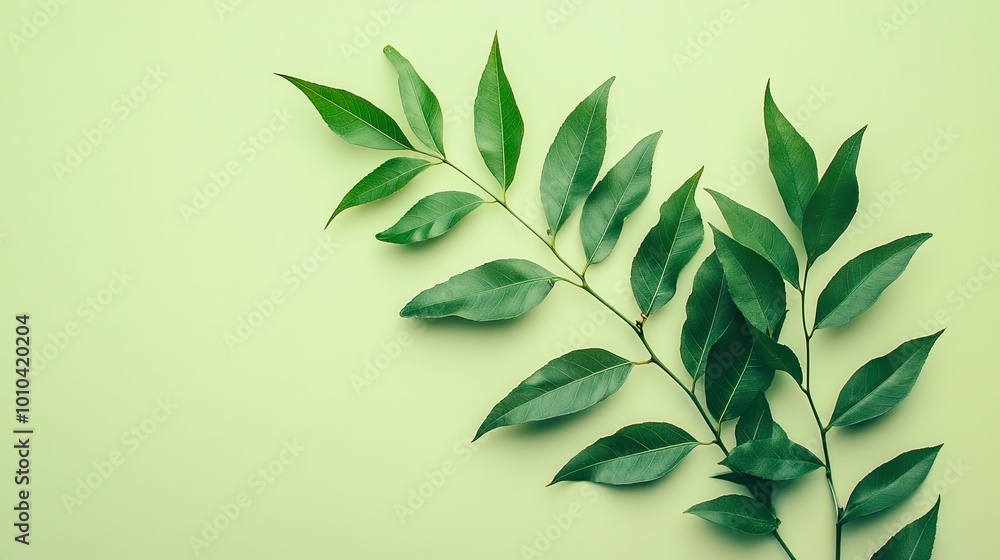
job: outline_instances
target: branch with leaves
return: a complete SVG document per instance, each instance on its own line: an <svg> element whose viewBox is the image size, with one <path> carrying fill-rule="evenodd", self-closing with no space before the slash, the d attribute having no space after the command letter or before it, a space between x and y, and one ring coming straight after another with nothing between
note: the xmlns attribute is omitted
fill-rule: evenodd
<svg viewBox="0 0 1000 560"><path fill-rule="evenodd" d="M402 108L413 134L423 147L415 146L390 115L353 93L282 75L310 100L330 128L348 142L371 149L408 151L423 157L393 157L360 180L341 200L326 225L345 209L387 198L433 166L444 165L461 174L484 195L448 190L424 197L376 239L392 244L418 243L444 235L483 204L497 204L542 242L566 271L559 275L532 261L510 258L485 263L421 292L402 308L401 316L426 319L454 316L477 322L516 318L540 304L558 282L575 287L607 308L634 333L649 356L633 361L601 348L577 349L551 360L518 385L488 413L474 439L498 428L573 414L602 402L620 389L635 366L650 364L660 369L686 395L703 420L711 438L705 442L669 422L645 422L627 426L583 449L558 471L551 482L584 481L610 485L632 485L663 478L697 447L717 447L727 471L712 476L744 490L689 507L686 512L744 533L772 536L788 558L796 558L778 531L780 523L773 498L776 488L818 470L826 473L835 520L835 558L840 559L844 526L853 520L895 507L915 492L928 475L941 445L904 452L863 477L843 504L838 497L828 433L833 429L867 422L892 410L911 391L940 332L909 341L861 366L844 384L828 421L823 421L810 386L812 339L817 330L842 326L870 308L931 234L910 235L864 252L845 264L810 303L808 289L811 266L839 240L858 209L859 189L856 170L864 128L846 140L820 178L814 151L777 108L768 85L764 99L764 120L769 149L769 166L789 217L798 229L804 263L790 240L770 219L717 192L709 191L731 233L711 226L715 249L696 270L677 352L687 375L678 374L655 352L646 335L647 320L674 299L679 274L692 261L704 241L705 227L694 197L703 171L698 171L660 205L659 218L642 241L632 261L630 281L637 310L634 316L614 307L588 282L587 271L613 253L628 217L638 209L651 191L653 159L661 131L644 137L599 179L607 147L607 111L613 78L607 80L573 108L555 136L543 164L539 192L548 230L539 232L513 211L507 200L520 156L525 127L495 37L480 81L474 108L475 143L495 184L488 187L446 157L440 102L407 59L390 46L383 51L397 72ZM790 375L808 402L822 447L822 459L790 438L772 416L767 393L778 370ZM930 559L934 542L939 501L928 513L900 530L871 558L878 560ZM780 341L788 311L786 283L799 295L804 358ZM556 239L567 220L580 208L579 235L586 261L577 267L559 252ZM726 443L730 423L734 441Z"/></svg>

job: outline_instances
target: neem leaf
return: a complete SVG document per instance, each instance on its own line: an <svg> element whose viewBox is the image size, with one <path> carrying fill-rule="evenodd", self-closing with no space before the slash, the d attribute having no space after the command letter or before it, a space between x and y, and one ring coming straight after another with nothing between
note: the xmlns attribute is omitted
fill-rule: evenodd
<svg viewBox="0 0 1000 560"><path fill-rule="evenodd" d="M436 149L439 154L444 155L443 128L443 114L438 99L415 70L410 62L391 46L385 46L384 54L397 71L400 95L405 115L414 133L420 141L430 148Z"/></svg>
<svg viewBox="0 0 1000 560"><path fill-rule="evenodd" d="M813 262L830 248L848 227L857 210L859 199L859 189L856 171L859 153L865 128L863 128L843 143L821 179L805 210L802 229L803 237L809 262Z"/></svg>
<svg viewBox="0 0 1000 560"><path fill-rule="evenodd" d="M883 547L872 556L872 560L930 560L932 555L936 532L940 501L940 496L934 506L925 515L904 527L892 537L887 542Z"/></svg>
<svg viewBox="0 0 1000 560"><path fill-rule="evenodd" d="M306 95L331 129L349 143L375 149L390 150L413 149L412 145L405 136L396 122L386 113L365 99L347 91L317 84L289 76L277 74L290 82Z"/></svg>
<svg viewBox="0 0 1000 560"><path fill-rule="evenodd" d="M738 312L724 334L711 348L708 359L705 377L705 398L708 410L718 421L723 422L737 418L743 414L759 394L768 388L773 380L775 369L764 362L756 341L751 335L746 321Z"/></svg>
<svg viewBox="0 0 1000 560"><path fill-rule="evenodd" d="M701 169L690 178L661 205L659 221L647 234L633 260L631 271L631 285L635 299L644 317L647 317L664 306L674 295L679 274L695 255L704 237L701 215L695 203L694 194L703 171Z"/></svg>
<svg viewBox="0 0 1000 560"><path fill-rule="evenodd" d="M585 253L589 263L599 263L610 255L620 236L625 220L640 206L647 196L651 187L652 161L656 146L662 131L650 135L643 139L604 176L587 198L582 211L580 226L581 236Z"/></svg>
<svg viewBox="0 0 1000 560"><path fill-rule="evenodd" d="M771 533L778 528L780 522L766 505L750 497L732 494L719 497L693 506L684 512L695 515L713 523L740 531L744 533L759 535Z"/></svg>
<svg viewBox="0 0 1000 560"><path fill-rule="evenodd" d="M633 366L632 362L603 349L589 348L570 352L551 361L522 382L506 397L494 407L480 427L474 440L488 432L499 427L552 418L573 413L597 404L616 392L625 382Z"/></svg>
<svg viewBox="0 0 1000 560"><path fill-rule="evenodd" d="M710 349L722 336L733 319L736 312L736 307L729 293L721 265L714 251L704 261L694 276L693 288L686 305L686 318L681 330L680 341L680 357L692 378L697 379L704 375Z"/></svg>
<svg viewBox="0 0 1000 560"><path fill-rule="evenodd" d="M481 197L463 191L444 191L429 195L420 200L398 221L392 226L376 235L377 240L393 243L402 244L415 243L441 236L452 228L461 220L485 202Z"/></svg>
<svg viewBox="0 0 1000 560"><path fill-rule="evenodd" d="M610 89L615 78L610 78L576 106L560 127L543 163L540 188L542 204L551 235L555 235L575 209L585 200L593 188L604 159L607 137L607 108Z"/></svg>
<svg viewBox="0 0 1000 560"><path fill-rule="evenodd" d="M652 481L663 477L676 467L685 456L700 443L684 430L668 423L656 422L646 422L625 427L614 434L600 439L580 452L565 465L554 478L552 483L574 480L616 485L626 485Z"/></svg>
<svg viewBox="0 0 1000 560"><path fill-rule="evenodd" d="M818 298L815 329L839 326L845 324L871 307L886 288L901 275L915 252L932 234L926 233L904 237L862 253L844 265L834 276Z"/></svg>
<svg viewBox="0 0 1000 560"><path fill-rule="evenodd" d="M386 161L362 179L346 194L329 219L326 226L340 213L349 208L376 201L384 198L398 191L433 164L425 160L416 158L398 157Z"/></svg>
<svg viewBox="0 0 1000 560"><path fill-rule="evenodd" d="M740 417L735 429L735 434L737 446L755 439L768 439L773 436L775 424L764 392L760 392L754 399Z"/></svg>
<svg viewBox="0 0 1000 560"><path fill-rule="evenodd" d="M474 106L474 127L477 146L487 167L504 190L508 188L513 180L520 154L524 131L524 123L513 94L512 88L504 71L497 34L495 35L486 66L481 77Z"/></svg>
<svg viewBox="0 0 1000 560"><path fill-rule="evenodd" d="M746 207L739 204L723 194L712 190L707 190L715 200L735 240L744 246L751 249L769 261L794 288L799 289L799 267L797 257L789 241L777 226L766 217Z"/></svg>
<svg viewBox="0 0 1000 560"><path fill-rule="evenodd" d="M769 166L789 216L798 227L802 230L804 213L809 201L817 187L818 181L817 161L813 150L808 143L796 130L780 111L773 100L769 81L765 91L764 110L764 118L769 150Z"/></svg>
<svg viewBox="0 0 1000 560"><path fill-rule="evenodd" d="M795 479L823 466L822 461L807 449L788 439L778 438L755 439L735 447L721 464L737 472L765 479L778 481Z"/></svg>
<svg viewBox="0 0 1000 560"><path fill-rule="evenodd" d="M912 450L903 453L873 470L860 481L853 491L839 519L839 523L843 524L858 518L885 510L901 502L916 491L926 478L942 445L932 447Z"/></svg>
<svg viewBox="0 0 1000 560"><path fill-rule="evenodd" d="M847 426L863 422L882 415L891 410L909 394L918 377L932 347L943 331L934 334L905 342L888 354L871 360L853 374L839 394L829 426Z"/></svg>
<svg viewBox="0 0 1000 560"><path fill-rule="evenodd" d="M404 317L423 318L437 318L449 316L456 316L475 321L487 321L508 319L522 315L539 304L548 294L558 277L537 264L522 259L503 259L490 262L455 276L446 281L420 293L404 307L400 314Z"/></svg>
<svg viewBox="0 0 1000 560"><path fill-rule="evenodd" d="M750 324L762 332L773 335L778 324L783 318L786 312L786 297L784 283L778 270L763 257L713 227L716 249L726 277L733 300Z"/></svg>

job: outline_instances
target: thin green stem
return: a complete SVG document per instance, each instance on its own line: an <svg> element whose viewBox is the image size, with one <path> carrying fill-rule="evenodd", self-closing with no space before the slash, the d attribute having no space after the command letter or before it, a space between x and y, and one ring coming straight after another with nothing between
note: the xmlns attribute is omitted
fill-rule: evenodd
<svg viewBox="0 0 1000 560"><path fill-rule="evenodd" d="M836 560L840 560L841 555L842 527L838 521L843 511L840 505L834 481L829 442L827 436L827 429L824 425L819 414L810 386L811 364L811 341L815 332L815 328L809 329L806 317L807 286L810 265L806 264L801 290L799 290L801 297L801 315L802 327L805 345L805 363L803 375L803 384L799 387L805 394L820 434L821 441L824 457L825 474L837 519L836 530Z"/></svg>
<svg viewBox="0 0 1000 560"><path fill-rule="evenodd" d="M775 531L771 533L786 554L790 560L796 560L794 555L780 535L776 529Z"/></svg>

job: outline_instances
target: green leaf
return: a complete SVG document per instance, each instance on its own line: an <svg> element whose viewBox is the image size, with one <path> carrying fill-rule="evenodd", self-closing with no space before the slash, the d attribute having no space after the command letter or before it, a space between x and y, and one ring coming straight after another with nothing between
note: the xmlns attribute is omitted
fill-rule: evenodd
<svg viewBox="0 0 1000 560"><path fill-rule="evenodd" d="M653 155L662 131L650 135L638 142L634 148L611 169L597 185L588 197L583 207L580 225L582 242L589 263L599 263L610 255L620 236L625 221L642 203L650 192Z"/></svg>
<svg viewBox="0 0 1000 560"><path fill-rule="evenodd" d="M852 520L879 512L898 504L916 491L926 478L942 445L932 447L912 450L903 453L873 470L860 481L853 491L839 519L839 524L844 524Z"/></svg>
<svg viewBox="0 0 1000 560"><path fill-rule="evenodd" d="M494 407L480 427L473 441L492 430L501 427L562 416L586 409L602 401L616 392L625 382L633 366L632 362L602 349L592 348L573 351L551 361L522 382L506 397Z"/></svg>
<svg viewBox="0 0 1000 560"><path fill-rule="evenodd" d="M750 326L752 336L758 345L754 347L761 353L761 361L770 368L787 372L801 385L803 381L803 374L799 360L795 353L787 346L779 343L770 336Z"/></svg>
<svg viewBox="0 0 1000 560"><path fill-rule="evenodd" d="M777 484L773 481L763 479L730 471L713 475L710 478L721 480L745 487L758 502L770 506L774 492L777 488Z"/></svg>
<svg viewBox="0 0 1000 560"><path fill-rule="evenodd" d="M843 143L821 179L805 210L802 231L809 263L813 262L830 248L848 227L856 212L859 201L859 189L856 171L859 153L865 128L864 127Z"/></svg>
<svg viewBox="0 0 1000 560"><path fill-rule="evenodd" d="M839 326L845 324L871 307L885 289L901 275L915 252L932 234L926 233L904 237L862 253L843 266L834 276L818 298L815 329Z"/></svg>
<svg viewBox="0 0 1000 560"><path fill-rule="evenodd" d="M326 225L328 226L337 215L349 208L376 201L387 197L403 188L418 175L429 168L433 164L423 159L402 157L397 157L386 161L358 182L344 197L331 216Z"/></svg>
<svg viewBox="0 0 1000 560"><path fill-rule="evenodd" d="M775 370L763 362L755 339L750 335L748 324L743 316L737 313L724 334L711 348L705 375L705 398L708 409L719 422L735 419L743 414L759 394L768 388L773 380Z"/></svg>
<svg viewBox="0 0 1000 560"><path fill-rule="evenodd" d="M936 533L940 501L939 497L933 508L920 518L904 527L898 532L878 551L872 556L872 560L931 560Z"/></svg>
<svg viewBox="0 0 1000 560"><path fill-rule="evenodd" d="M477 145L487 167L504 190L510 186L515 174L524 134L524 123L503 67L498 38L495 34L491 51L480 81L474 107L474 128Z"/></svg>
<svg viewBox="0 0 1000 560"><path fill-rule="evenodd" d="M780 522L766 505L749 497L740 495L725 495L718 498L697 504L684 512L695 515L713 523L745 533L759 535L771 533L778 528Z"/></svg>
<svg viewBox="0 0 1000 560"><path fill-rule="evenodd" d="M457 223L485 202L480 197L466 192L456 191L443 191L424 197L405 213L403 217L392 226L376 235L377 240L393 243L404 244L420 242L440 236L452 229Z"/></svg>
<svg viewBox="0 0 1000 560"><path fill-rule="evenodd" d="M391 46L385 46L384 54L397 71L400 95L406 118L418 139L428 147L436 149L439 154L444 155L443 130L443 114L438 99L415 70L409 61Z"/></svg>
<svg viewBox="0 0 1000 560"><path fill-rule="evenodd" d="M626 485L652 481L663 477L676 467L685 456L700 443L685 431L671 424L659 422L646 422L625 427L614 434L600 439L580 452L563 467L550 484L565 481L587 481L615 485Z"/></svg>
<svg viewBox="0 0 1000 560"><path fill-rule="evenodd" d="M794 288L799 289L799 265L793 248L785 236L773 222L764 216L746 207L739 204L723 194L712 190L707 190L715 200L735 240L744 246L751 249L769 261Z"/></svg>
<svg viewBox="0 0 1000 560"><path fill-rule="evenodd" d="M392 117L368 101L350 92L317 84L282 74L277 74L290 82L306 95L331 129L349 143L369 148L387 150L413 149L412 145Z"/></svg>
<svg viewBox="0 0 1000 560"><path fill-rule="evenodd" d="M773 336L776 327L786 313L786 297L784 283L778 270L763 257L713 227L716 248L734 302L752 326L763 332Z"/></svg>
<svg viewBox="0 0 1000 560"><path fill-rule="evenodd" d="M892 409L908 395L917 379L932 347L943 332L943 330L934 334L905 342L888 354L871 360L853 374L839 394L829 426L849 426L881 416Z"/></svg>
<svg viewBox="0 0 1000 560"><path fill-rule="evenodd" d="M659 221L647 234L633 260L631 271L631 284L634 296L643 316L647 317L664 306L674 295L679 274L695 255L704 237L701 215L695 203L694 194L703 171L701 168L661 205Z"/></svg>
<svg viewBox="0 0 1000 560"><path fill-rule="evenodd" d="M769 166L789 217L802 230L805 210L818 184L818 174L817 161L813 150L808 143L796 130L780 111L773 100L769 81L765 91L764 108L764 118L769 150Z"/></svg>
<svg viewBox="0 0 1000 560"><path fill-rule="evenodd" d="M543 163L540 188L542 204L551 235L555 235L575 209L585 200L593 187L604 159L607 136L607 112L609 92L615 78L611 77L575 107L560 127Z"/></svg>
<svg viewBox="0 0 1000 560"><path fill-rule="evenodd" d="M733 319L736 312L736 308L729 293L721 265L714 251L704 261L694 276L693 288L686 305L686 318L681 330L680 341L680 357L692 378L697 379L704 375L710 349L722 336Z"/></svg>
<svg viewBox="0 0 1000 560"><path fill-rule="evenodd" d="M735 429L735 434L737 446L755 439L770 439L774 434L774 423L770 408L764 393L760 392L751 402L746 410L741 415Z"/></svg>
<svg viewBox="0 0 1000 560"><path fill-rule="evenodd" d="M823 466L823 462L807 449L785 438L771 438L751 440L732 449L728 457L719 463L737 472L773 481L791 480L804 475Z"/></svg>
<svg viewBox="0 0 1000 560"><path fill-rule="evenodd" d="M490 262L455 276L446 281L420 293L404 307L400 314L404 317L425 318L436 318L455 316L475 321L488 321L508 319L522 315L539 304L548 294L558 277L542 267L529 261L518 259L503 259Z"/></svg>

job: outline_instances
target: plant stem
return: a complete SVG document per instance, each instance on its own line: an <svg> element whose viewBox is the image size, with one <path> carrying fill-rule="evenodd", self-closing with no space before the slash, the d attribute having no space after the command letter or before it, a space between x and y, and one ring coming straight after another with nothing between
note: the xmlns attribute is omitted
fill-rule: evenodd
<svg viewBox="0 0 1000 560"><path fill-rule="evenodd" d="M433 154L416 150L423 155L436 159L458 172L484 192L494 201L502 207L523 226L542 242L560 262L579 279L580 283L568 281L568 283L586 292L619 318L633 330L650 355L649 361L657 366L673 380L685 393L697 409L713 436L713 442L725 456L729 456L729 451L723 440L721 433L721 422L718 428L695 394L694 385L689 388L656 354L649 343L644 331L644 320L634 321L605 299L590 286L585 277L589 264L579 271L570 264L557 250L554 235L550 238L538 232L520 217L507 203L505 197L498 197L481 183L447 159ZM772 535L780 545L790 560L797 560L776 529Z"/></svg>
<svg viewBox="0 0 1000 560"><path fill-rule="evenodd" d="M836 544L835 560L841 560L842 525L838 522L843 511L839 503L833 476L833 468L831 460L830 448L827 437L827 430L824 426L817 409L810 386L811 360L811 340L815 332L815 327L810 331L806 318L806 299L807 287L810 265L806 264L801 290L799 290L801 297L801 317L805 346L805 365L803 375L803 384L799 387L805 394L820 434L824 458L825 473L837 519L835 540Z"/></svg>
<svg viewBox="0 0 1000 560"><path fill-rule="evenodd" d="M790 560L796 560L794 555L788 547L787 545L779 534L776 529L772 534L778 543L782 548Z"/></svg>

